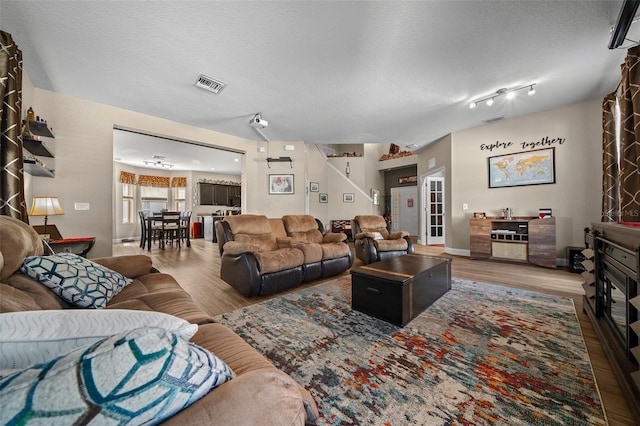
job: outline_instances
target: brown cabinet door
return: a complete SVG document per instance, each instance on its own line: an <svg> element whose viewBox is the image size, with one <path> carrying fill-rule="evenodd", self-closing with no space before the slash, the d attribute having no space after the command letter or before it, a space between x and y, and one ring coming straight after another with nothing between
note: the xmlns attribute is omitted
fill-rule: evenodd
<svg viewBox="0 0 640 426"><path fill-rule="evenodd" d="M487 259L491 257L491 221L487 219L470 218L470 259Z"/></svg>
<svg viewBox="0 0 640 426"><path fill-rule="evenodd" d="M557 268L556 257L556 222L555 217L541 219L534 219L530 220L528 225L529 243L529 262L533 264L549 268Z"/></svg>

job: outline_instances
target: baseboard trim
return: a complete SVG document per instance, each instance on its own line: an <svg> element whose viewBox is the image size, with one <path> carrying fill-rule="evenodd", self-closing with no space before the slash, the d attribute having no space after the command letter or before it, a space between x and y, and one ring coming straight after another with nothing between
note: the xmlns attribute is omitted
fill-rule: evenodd
<svg viewBox="0 0 640 426"><path fill-rule="evenodd" d="M470 256L470 250L451 248L446 246L444 252L448 254L459 256L471 257Z"/></svg>

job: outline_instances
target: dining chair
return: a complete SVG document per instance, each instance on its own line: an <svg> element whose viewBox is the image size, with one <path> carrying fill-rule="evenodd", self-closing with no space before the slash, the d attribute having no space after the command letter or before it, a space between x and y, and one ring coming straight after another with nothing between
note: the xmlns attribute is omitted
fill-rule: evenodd
<svg viewBox="0 0 640 426"><path fill-rule="evenodd" d="M139 216L141 228L140 247L140 248L144 248L145 245L147 241L147 220L144 212L143 211L139 211Z"/></svg>
<svg viewBox="0 0 640 426"><path fill-rule="evenodd" d="M142 235L141 240L141 248L144 248L145 244L147 244L147 248L150 250L151 246L151 242L160 241L161 236L162 226L161 220L162 218L160 213L153 213L150 215L143 211L139 212L140 217L142 230L141 231Z"/></svg>
<svg viewBox="0 0 640 426"><path fill-rule="evenodd" d="M161 225L162 223L160 243L160 248L164 249L167 242L171 244L175 241L179 249L180 247L180 230L181 216L180 212L174 211L163 211Z"/></svg>
<svg viewBox="0 0 640 426"><path fill-rule="evenodd" d="M180 218L181 218L180 223L180 240L186 240L187 247L190 247L190 222L192 211L186 211L181 213Z"/></svg>

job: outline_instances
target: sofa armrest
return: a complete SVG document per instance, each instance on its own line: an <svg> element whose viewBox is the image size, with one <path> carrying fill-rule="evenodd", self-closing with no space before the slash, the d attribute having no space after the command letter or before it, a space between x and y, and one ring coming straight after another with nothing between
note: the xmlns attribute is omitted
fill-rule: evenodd
<svg viewBox="0 0 640 426"><path fill-rule="evenodd" d="M402 238L410 236L409 235L409 233L405 231L399 231L390 234L387 239L398 239Z"/></svg>
<svg viewBox="0 0 640 426"><path fill-rule="evenodd" d="M304 402L297 383L285 373L274 368L254 371L238 376L216 388L188 407L165 421L162 425L171 426L218 424L223 425L253 425L264 424L269 425L282 424L303 426L310 416L306 411Z"/></svg>
<svg viewBox="0 0 640 426"><path fill-rule="evenodd" d="M246 253L252 253L254 254L260 252L260 246L256 244L252 243L246 243L234 241L230 241L225 243L223 248L224 254L237 256Z"/></svg>
<svg viewBox="0 0 640 426"><path fill-rule="evenodd" d="M356 235L355 238L358 239L371 238L369 239L375 240L384 239L384 238L380 232L361 232Z"/></svg>
<svg viewBox="0 0 640 426"><path fill-rule="evenodd" d="M300 243L300 242L291 237L277 237L276 240L277 245L279 249L284 248L291 248L296 247L296 245Z"/></svg>
<svg viewBox="0 0 640 426"><path fill-rule="evenodd" d="M152 261L150 257L146 255L125 255L121 256L96 258L90 260L119 273L129 278L133 278L147 274L153 271Z"/></svg>
<svg viewBox="0 0 640 426"><path fill-rule="evenodd" d="M347 238L346 234L342 233L335 233L331 232L331 233L324 234L322 243L335 243L345 241Z"/></svg>

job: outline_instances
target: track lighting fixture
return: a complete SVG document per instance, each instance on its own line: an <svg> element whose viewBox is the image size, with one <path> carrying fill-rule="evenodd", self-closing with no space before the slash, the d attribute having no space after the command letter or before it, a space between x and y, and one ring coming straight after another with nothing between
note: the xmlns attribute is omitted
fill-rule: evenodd
<svg viewBox="0 0 640 426"><path fill-rule="evenodd" d="M174 164L167 163L160 161L143 160L144 165L148 167L149 166L154 167L152 168L172 169L174 166Z"/></svg>
<svg viewBox="0 0 640 426"><path fill-rule="evenodd" d="M494 104L495 99L501 96L506 95L507 99L511 99L515 97L518 91L524 89L529 88L528 95L532 95L535 94L535 87L536 83L532 83L512 89L502 88L498 90L493 94L477 100L473 101L469 104L469 108L472 109L476 108L479 104L484 102L488 107Z"/></svg>

